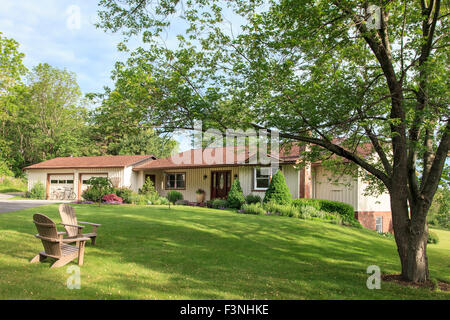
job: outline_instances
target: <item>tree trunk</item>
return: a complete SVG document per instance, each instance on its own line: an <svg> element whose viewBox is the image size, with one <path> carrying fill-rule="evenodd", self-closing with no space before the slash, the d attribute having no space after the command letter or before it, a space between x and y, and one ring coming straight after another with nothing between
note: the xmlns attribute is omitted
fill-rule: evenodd
<svg viewBox="0 0 450 320"><path fill-rule="evenodd" d="M423 201L419 201L419 203L411 208L411 223L408 247L407 275L406 279L413 282L424 282L429 279L428 262L426 251L428 236L428 227L426 219L426 214L428 209L423 203Z"/></svg>
<svg viewBox="0 0 450 320"><path fill-rule="evenodd" d="M426 220L427 206L424 206L422 201L411 208L411 219L409 213L407 198L397 190L391 193L391 205L394 233L402 270L401 275L405 280L413 282L424 282L429 279L428 262L426 250L428 235L428 228Z"/></svg>

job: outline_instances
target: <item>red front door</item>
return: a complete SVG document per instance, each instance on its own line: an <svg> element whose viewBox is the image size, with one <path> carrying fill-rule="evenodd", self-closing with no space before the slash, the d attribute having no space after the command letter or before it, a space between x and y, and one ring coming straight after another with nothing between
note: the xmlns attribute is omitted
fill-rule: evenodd
<svg viewBox="0 0 450 320"><path fill-rule="evenodd" d="M211 199L220 198L224 199L226 198L231 187L231 171L215 171L211 172Z"/></svg>

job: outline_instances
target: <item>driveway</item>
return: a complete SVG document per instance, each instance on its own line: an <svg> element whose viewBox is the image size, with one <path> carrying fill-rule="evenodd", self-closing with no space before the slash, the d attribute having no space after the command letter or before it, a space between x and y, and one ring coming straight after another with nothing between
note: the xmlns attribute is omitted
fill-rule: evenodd
<svg viewBox="0 0 450 320"><path fill-rule="evenodd" d="M0 214L3 213L21 210L24 209L32 208L40 206L45 205L56 203L68 202L70 201L60 201L40 200L0 200Z"/></svg>

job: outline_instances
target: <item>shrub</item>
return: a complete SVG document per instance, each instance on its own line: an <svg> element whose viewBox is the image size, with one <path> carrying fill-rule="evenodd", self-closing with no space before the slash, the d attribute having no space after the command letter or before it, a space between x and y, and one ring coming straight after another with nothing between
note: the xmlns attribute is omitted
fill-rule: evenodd
<svg viewBox="0 0 450 320"><path fill-rule="evenodd" d="M121 204L123 203L123 199L115 194L111 193L112 194L108 194L104 196L103 196L102 200L106 203L111 204Z"/></svg>
<svg viewBox="0 0 450 320"><path fill-rule="evenodd" d="M246 214L263 215L266 213L265 209L262 207L260 203L252 203L248 204L243 204L241 209L239 212Z"/></svg>
<svg viewBox="0 0 450 320"><path fill-rule="evenodd" d="M167 195L167 199L168 199L170 203L174 203L174 204L179 200L183 200L183 195L179 192L174 190L170 190Z"/></svg>
<svg viewBox="0 0 450 320"><path fill-rule="evenodd" d="M149 197L147 195L143 194L133 193L130 198L131 203L137 205L148 205L155 204L153 201L149 200ZM154 200L157 201L159 200Z"/></svg>
<svg viewBox="0 0 450 320"><path fill-rule="evenodd" d="M26 193L26 197L34 199L45 199L46 197L46 189L42 182L38 181L40 182L35 183L29 192Z"/></svg>
<svg viewBox="0 0 450 320"><path fill-rule="evenodd" d="M88 187L82 194L82 198L87 201L98 202L103 196L98 189L92 187Z"/></svg>
<svg viewBox="0 0 450 320"><path fill-rule="evenodd" d="M227 200L228 204L226 205L231 208L235 208L239 209L245 202L245 200L239 180L240 179L235 179L228 194Z"/></svg>
<svg viewBox="0 0 450 320"><path fill-rule="evenodd" d="M205 194L206 192L202 189L200 188L196 190L196 194Z"/></svg>
<svg viewBox="0 0 450 320"><path fill-rule="evenodd" d="M153 203L151 204L158 205L167 205L169 204L169 200L167 198L163 197L159 197L157 200L153 201Z"/></svg>
<svg viewBox="0 0 450 320"><path fill-rule="evenodd" d="M304 206L300 208L299 209L299 217L303 219L320 218L322 219L326 217L326 213L320 210L319 210L312 206Z"/></svg>
<svg viewBox="0 0 450 320"><path fill-rule="evenodd" d="M245 197L246 204L255 204L259 203L260 205L262 202L262 198L258 195L250 194Z"/></svg>
<svg viewBox="0 0 450 320"><path fill-rule="evenodd" d="M87 182L87 184L91 186L86 190L83 192L82 196L84 199L101 203L101 201L104 196L113 192L113 187L111 182L108 178L102 177L91 177Z"/></svg>
<svg viewBox="0 0 450 320"><path fill-rule="evenodd" d="M212 199L211 207L214 208L219 209L223 209L227 208L228 205L228 201L223 199L214 199L213 201Z"/></svg>
<svg viewBox="0 0 450 320"><path fill-rule="evenodd" d="M128 204L132 203L131 196L132 198L133 192L131 189L124 187L121 188L115 188L113 191L114 194L123 199L123 203L128 203Z"/></svg>
<svg viewBox="0 0 450 320"><path fill-rule="evenodd" d="M268 203L264 204L264 209L271 214L281 215L282 216L295 217L299 217L299 212L297 207L290 205L283 205L273 202Z"/></svg>
<svg viewBox="0 0 450 320"><path fill-rule="evenodd" d="M146 196L148 201L152 202L153 204L158 198L159 200L159 195L151 179L148 177L145 182L142 188L142 189L139 190L139 193Z"/></svg>
<svg viewBox="0 0 450 320"><path fill-rule="evenodd" d="M281 170L278 170L276 174L272 178L269 187L266 192L264 199L264 203L274 202L278 204L285 205L290 204L292 200L292 196L288 187L286 183L285 178Z"/></svg>
<svg viewBox="0 0 450 320"><path fill-rule="evenodd" d="M432 244L437 244L439 242L439 238L437 234L435 232L431 231L428 234L428 238L427 243Z"/></svg>
<svg viewBox="0 0 450 320"><path fill-rule="evenodd" d="M354 210L352 206L348 204L336 201L327 200L319 199L305 199L293 199L293 205L301 209L303 207L307 206L315 208L317 210L327 212L325 213L337 214L340 216L344 224L360 228L362 227L358 220L354 216Z"/></svg>

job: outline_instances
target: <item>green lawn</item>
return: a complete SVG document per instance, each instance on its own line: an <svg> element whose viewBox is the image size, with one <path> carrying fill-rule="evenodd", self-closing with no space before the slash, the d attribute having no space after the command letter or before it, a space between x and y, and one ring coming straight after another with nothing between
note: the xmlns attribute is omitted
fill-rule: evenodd
<svg viewBox="0 0 450 320"><path fill-rule="evenodd" d="M366 289L366 266L379 265L383 273L399 273L399 264L394 242L368 231L339 226L319 221L308 221L292 218L268 216L250 216L219 210L178 206L174 207L112 206L75 205L79 220L102 223L97 246L86 245L85 264L81 269L81 290L71 290L66 287L67 268L49 269L50 263L28 264L29 260L42 249L41 242L32 236L37 232L31 218L38 211L60 222L56 204L10 213L0 214L0 299L359 299L450 299L450 293L401 286L383 282L381 290ZM438 230L441 244L428 246L431 277L450 281L450 262L449 232Z"/></svg>

